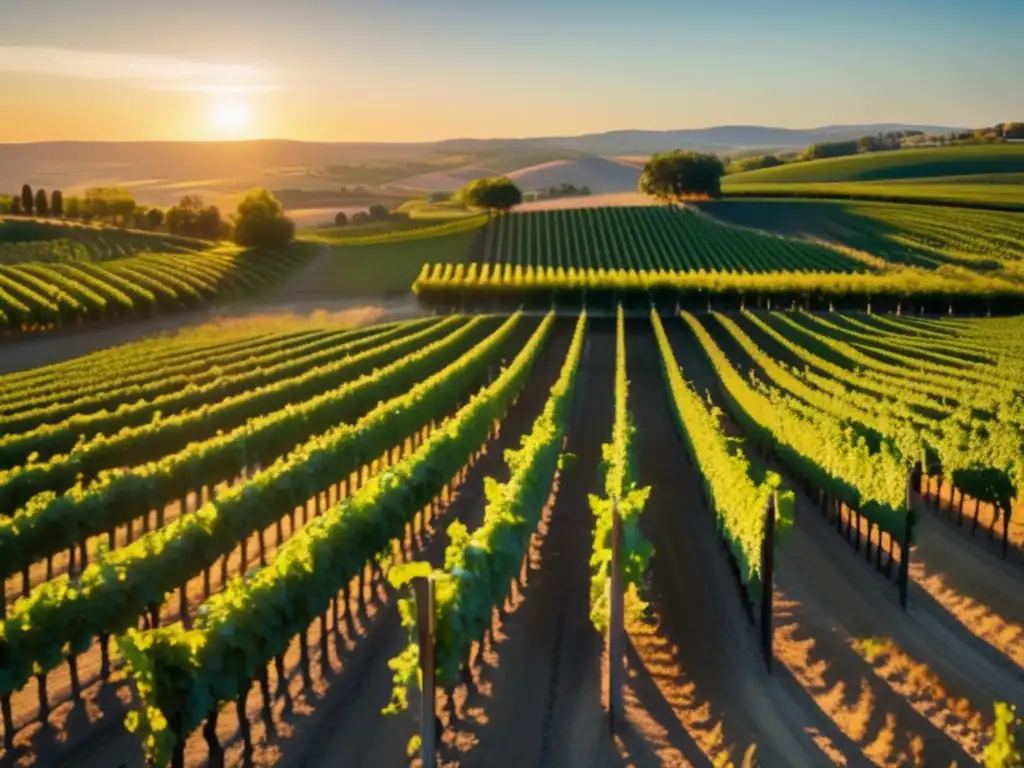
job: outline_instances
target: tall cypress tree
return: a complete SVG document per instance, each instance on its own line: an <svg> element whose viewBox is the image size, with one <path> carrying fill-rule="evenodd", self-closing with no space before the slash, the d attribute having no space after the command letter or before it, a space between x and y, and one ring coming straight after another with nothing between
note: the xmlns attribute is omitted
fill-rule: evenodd
<svg viewBox="0 0 1024 768"><path fill-rule="evenodd" d="M57 217L63 217L63 196L61 190L54 190L51 195L50 211L52 216Z"/></svg>
<svg viewBox="0 0 1024 768"><path fill-rule="evenodd" d="M44 189L40 189L36 192L35 201L35 214L39 217L47 217L49 214L49 203L47 195Z"/></svg>
<svg viewBox="0 0 1024 768"><path fill-rule="evenodd" d="M31 187L26 183L22 188L21 196L23 213L28 216L32 215L34 208L34 199Z"/></svg>

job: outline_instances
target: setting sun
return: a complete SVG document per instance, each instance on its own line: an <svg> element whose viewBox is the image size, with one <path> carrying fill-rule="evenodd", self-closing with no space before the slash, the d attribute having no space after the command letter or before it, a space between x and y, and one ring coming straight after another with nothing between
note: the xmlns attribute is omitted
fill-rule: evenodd
<svg viewBox="0 0 1024 768"><path fill-rule="evenodd" d="M218 135L227 138L239 138L245 135L250 127L251 119L251 110L249 105L243 101L235 99L228 99L215 102L211 107L210 114L211 122Z"/></svg>

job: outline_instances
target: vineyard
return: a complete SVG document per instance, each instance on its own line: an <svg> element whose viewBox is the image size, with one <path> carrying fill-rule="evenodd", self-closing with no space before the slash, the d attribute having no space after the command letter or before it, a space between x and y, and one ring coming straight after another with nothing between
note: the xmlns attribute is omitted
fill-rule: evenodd
<svg viewBox="0 0 1024 768"><path fill-rule="evenodd" d="M441 262L423 264L413 287L422 305L447 309L510 309L523 305L535 308L593 308L607 313L620 301L636 311L653 301L664 311L677 308L698 310L762 308L849 309L920 313L984 311L998 313L1016 312L1024 301L1019 265L1019 223L1014 215L985 212L957 212L954 219L934 214L942 209L916 211L907 206L873 206L866 237L849 226L861 222L853 212L839 218L843 237L825 236L828 246L805 239L791 239L720 223L691 209L652 207L614 207L504 214L495 219L479 234L467 255L455 249ZM743 210L741 202L707 205L713 213ZM755 209L754 216L764 218L764 208ZM820 218L836 217L831 210Z"/></svg>
<svg viewBox="0 0 1024 768"><path fill-rule="evenodd" d="M65 223L47 222L28 219L8 218L0 221L0 264L14 264L22 262L96 262L126 258L144 253L182 253L206 249L209 244L203 241L177 236L120 229L109 229Z"/></svg>
<svg viewBox="0 0 1024 768"><path fill-rule="evenodd" d="M0 330L37 330L78 324L89 321L138 317L195 306L222 297L250 293L273 284L308 258L308 252L265 253L244 251L226 247L199 252L175 253L150 253L98 263L81 262L65 263L29 262L0 267Z"/></svg>
<svg viewBox="0 0 1024 768"><path fill-rule="evenodd" d="M0 378L0 553L4 609L0 633L1 760L41 765L336 765L403 765L412 754L460 765L740 764L752 754L759 765L966 765L981 762L992 737L994 701L1024 706L1024 348L1022 319L940 319L859 313L774 312L751 307L745 311L455 314L344 329L326 321L294 327L236 326L139 342ZM546 232L599 232L595 217Z"/></svg>
<svg viewBox="0 0 1024 768"><path fill-rule="evenodd" d="M1004 269L1020 274L1024 266L1024 217L1017 214L990 211L877 203L761 200L754 202L732 200L720 202L701 203L700 208L720 220L788 235L808 235L836 242L874 254L891 262L929 269L936 269L948 265L984 271Z"/></svg>
<svg viewBox="0 0 1024 768"><path fill-rule="evenodd" d="M738 273L757 273L783 271L850 272L867 270L865 265L835 251L803 242L758 236L712 222L684 208L653 207L606 207L545 211L501 216L488 229L482 243L482 253L472 255L470 260L485 265L505 265L540 268L613 269L644 271L716 271Z"/></svg>
<svg viewBox="0 0 1024 768"><path fill-rule="evenodd" d="M26 220L0 219L0 331L38 331L102 321L124 321L197 306L219 299L251 294L276 284L294 270L310 261L315 247L296 245L279 252L266 252L160 234Z"/></svg>

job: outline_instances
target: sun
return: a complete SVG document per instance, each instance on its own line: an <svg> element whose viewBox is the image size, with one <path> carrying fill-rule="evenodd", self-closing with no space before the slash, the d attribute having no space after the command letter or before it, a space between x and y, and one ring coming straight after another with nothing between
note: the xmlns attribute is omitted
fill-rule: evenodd
<svg viewBox="0 0 1024 768"><path fill-rule="evenodd" d="M210 110L210 118L213 126L219 135L231 138L239 138L245 135L251 123L251 110L249 105L244 101L236 99L223 99L212 103Z"/></svg>

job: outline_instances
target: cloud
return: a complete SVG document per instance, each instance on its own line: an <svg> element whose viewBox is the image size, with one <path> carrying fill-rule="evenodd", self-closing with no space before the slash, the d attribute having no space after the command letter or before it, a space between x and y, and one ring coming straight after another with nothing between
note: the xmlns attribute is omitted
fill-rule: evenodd
<svg viewBox="0 0 1024 768"><path fill-rule="evenodd" d="M278 89L272 72L264 68L243 64L207 63L168 57L130 54L115 52L22 46L0 46L0 72L50 75L85 79L129 81L150 89L163 90L217 92L258 92Z"/></svg>

